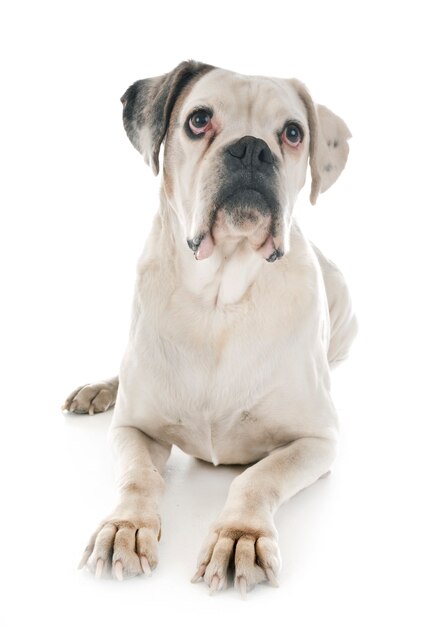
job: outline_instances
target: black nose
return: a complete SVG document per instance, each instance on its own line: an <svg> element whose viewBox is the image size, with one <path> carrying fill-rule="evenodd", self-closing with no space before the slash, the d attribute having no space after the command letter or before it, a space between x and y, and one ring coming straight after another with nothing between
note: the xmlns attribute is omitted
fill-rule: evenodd
<svg viewBox="0 0 439 626"><path fill-rule="evenodd" d="M227 148L227 153L234 158L229 158L229 165L234 169L242 169L243 167L249 169L253 168L259 170L269 169L274 163L273 155L267 143L261 139L251 136L244 136Z"/></svg>

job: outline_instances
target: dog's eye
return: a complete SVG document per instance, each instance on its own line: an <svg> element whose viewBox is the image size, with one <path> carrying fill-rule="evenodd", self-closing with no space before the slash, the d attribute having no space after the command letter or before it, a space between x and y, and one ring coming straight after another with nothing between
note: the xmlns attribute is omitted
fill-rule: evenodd
<svg viewBox="0 0 439 626"><path fill-rule="evenodd" d="M199 134L204 133L211 128L211 124L212 114L210 111L203 109L194 112L189 118L188 122L188 126L191 132L196 135L201 135Z"/></svg>
<svg viewBox="0 0 439 626"><path fill-rule="evenodd" d="M296 147L302 142L303 138L303 132L301 128L297 124L293 123L289 123L285 128L282 134L282 141L288 145Z"/></svg>

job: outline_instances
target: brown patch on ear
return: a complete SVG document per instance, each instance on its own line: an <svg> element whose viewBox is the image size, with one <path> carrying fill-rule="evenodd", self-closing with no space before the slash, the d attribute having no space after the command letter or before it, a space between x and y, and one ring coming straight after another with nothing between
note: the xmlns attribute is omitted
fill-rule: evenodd
<svg viewBox="0 0 439 626"><path fill-rule="evenodd" d="M184 88L196 78L198 78L214 68L212 66L192 61L187 61L179 64L173 71L168 74L158 90L157 96L152 108L153 118L157 128L153 145L152 157L153 167L158 173L159 169L159 155L161 144L166 134L169 124L173 108L180 94Z"/></svg>
<svg viewBox="0 0 439 626"><path fill-rule="evenodd" d="M159 174L159 154L161 145L168 129L173 108L182 90L191 82L214 68L209 65L192 61L186 61L181 63L172 71L162 76L141 80L131 85L122 97L124 127L131 142L143 155L146 161L151 164L154 174Z"/></svg>
<svg viewBox="0 0 439 626"><path fill-rule="evenodd" d="M319 127L317 115L314 103L308 91L303 83L293 78L291 82L292 82L303 102L307 111L308 123L310 134L309 161L312 179L311 187L310 200L311 204L315 204L320 191L321 183L321 176L318 167L318 139Z"/></svg>

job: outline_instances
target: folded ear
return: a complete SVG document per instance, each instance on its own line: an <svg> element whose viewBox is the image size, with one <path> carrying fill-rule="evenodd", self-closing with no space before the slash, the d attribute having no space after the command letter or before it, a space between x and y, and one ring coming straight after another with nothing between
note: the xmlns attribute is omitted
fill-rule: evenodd
<svg viewBox="0 0 439 626"><path fill-rule="evenodd" d="M304 103L307 111L310 136L309 158L312 180L310 199L311 203L315 204L319 193L327 190L338 178L345 166L349 152L348 140L351 134L345 122L325 106L314 103L309 93L303 84L293 79L293 83Z"/></svg>
<svg viewBox="0 0 439 626"><path fill-rule="evenodd" d="M214 68L205 64L192 61L187 61L179 64L175 69L168 73L160 76L137 81L127 89L121 99L123 106L123 123L128 136L132 144L143 156L146 163L151 165L154 174L157 175L159 171L159 156L160 148L166 134L173 108L184 87L197 77Z"/></svg>

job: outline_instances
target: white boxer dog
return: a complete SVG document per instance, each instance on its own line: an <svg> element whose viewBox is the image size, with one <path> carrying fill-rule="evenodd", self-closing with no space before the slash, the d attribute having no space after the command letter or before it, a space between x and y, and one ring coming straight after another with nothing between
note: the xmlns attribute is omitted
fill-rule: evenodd
<svg viewBox="0 0 439 626"><path fill-rule="evenodd" d="M312 177L311 203L337 179L347 160L350 133L345 123L327 108L315 104L303 84L296 80L242 75L189 60L167 74L134 83L122 97L124 125L129 138L158 175L161 143L164 149L160 207L139 263L130 336L118 378L76 389L66 401L63 409L78 413L105 411L115 403L111 433L119 465L119 503L102 522L88 544L81 562L99 577L105 570L119 580L152 571L157 563L161 524L158 506L164 489L163 471L173 444L193 456L215 464L241 464L247 468L232 482L227 500L202 549L193 581L204 579L212 591L224 589L231 574L241 594L263 580L275 585L281 562L273 516L282 503L329 471L336 453L337 417L330 395L330 368L346 357L357 327L348 292L340 271L306 240L292 216L295 200L304 183L309 162Z"/></svg>

